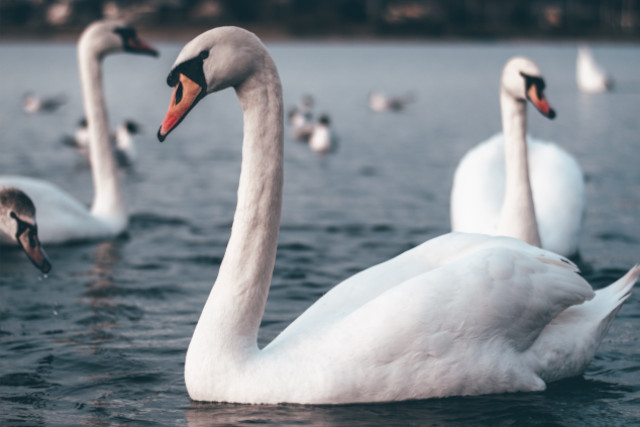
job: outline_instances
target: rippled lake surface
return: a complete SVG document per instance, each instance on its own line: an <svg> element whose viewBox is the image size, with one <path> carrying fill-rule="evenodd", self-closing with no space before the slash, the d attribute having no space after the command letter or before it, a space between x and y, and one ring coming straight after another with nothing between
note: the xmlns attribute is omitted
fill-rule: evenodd
<svg viewBox="0 0 640 427"><path fill-rule="evenodd" d="M107 102L113 128L126 117L141 123L144 132L137 140L140 159L132 170L120 173L132 219L126 235L113 241L46 247L54 266L47 278L39 274L19 250L0 251L0 425L232 425L255 424L294 425L629 425L640 421L640 288L628 299L583 377L553 384L544 392L382 404L334 406L256 406L190 403L183 382L184 356L197 319L217 273L230 230L239 173L242 116L232 90L207 97L163 145L154 138L172 93L164 81L182 43L163 43L160 59L120 55L107 58L104 71ZM260 334L261 346L270 341L308 306L340 280L449 230L448 203L454 168L466 150L500 130L498 84L501 67L510 56L523 53L538 62L547 80L547 96L559 116L552 122L529 109L529 133L540 138L558 142L577 158L587 177L588 206L581 243L584 276L597 288L611 282L640 260L640 73L640 46L604 44L594 46L594 55L616 77L616 91L598 95L580 95L574 82L576 45L537 43L267 43L280 71L288 108L307 92L315 96L317 111L329 113L341 143L338 152L321 158L299 143L286 138L284 208L276 268ZM92 195L90 171L83 160L59 141L73 130L82 113L74 44L0 43L0 173L30 175L53 181L88 204ZM400 114L377 114L368 110L367 97L373 89L393 94L413 91L417 100ZM69 102L54 114L28 116L21 111L21 97L28 89L43 95L66 93Z"/></svg>

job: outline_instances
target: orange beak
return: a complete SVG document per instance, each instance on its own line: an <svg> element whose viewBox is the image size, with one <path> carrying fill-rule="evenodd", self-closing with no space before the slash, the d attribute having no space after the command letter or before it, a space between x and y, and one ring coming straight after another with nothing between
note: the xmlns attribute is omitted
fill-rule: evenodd
<svg viewBox="0 0 640 427"><path fill-rule="evenodd" d="M555 118L556 114L554 110L551 108L542 91L538 90L537 86L534 84L532 84L527 91L527 97L536 108L546 117L550 119Z"/></svg>
<svg viewBox="0 0 640 427"><path fill-rule="evenodd" d="M173 130L184 118L187 114L204 95L204 89L198 84L180 72L179 77L179 81L173 92L168 110L164 119L158 132L158 138L161 142L165 139L169 132Z"/></svg>

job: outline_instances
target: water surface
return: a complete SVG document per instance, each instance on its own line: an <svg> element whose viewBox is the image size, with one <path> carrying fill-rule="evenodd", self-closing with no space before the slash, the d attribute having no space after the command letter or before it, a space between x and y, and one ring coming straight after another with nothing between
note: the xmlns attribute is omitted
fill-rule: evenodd
<svg viewBox="0 0 640 427"><path fill-rule="evenodd" d="M283 425L524 425L629 425L640 418L640 356L637 331L640 324L640 297L637 289L621 310L584 377L554 384L545 392L383 404L335 406L257 406L190 403L183 382L184 355L204 301L215 278L229 235L239 173L242 126L241 110L230 90L205 99L163 145L154 136L166 110L171 92L164 81L181 45L160 43L161 58L117 56L107 58L103 75L112 126L131 117L144 126L138 145L140 159L134 169L121 175L132 220L126 236L108 242L46 247L55 268L43 279L20 251L4 250L0 255L0 425L119 425L136 423L154 425L268 424ZM511 56L522 53L536 60L546 76L548 98L559 116L552 122L529 109L529 133L559 143L577 158L587 177L588 206L581 245L586 277L596 288L610 283L640 259L640 155L638 110L640 106L640 49L635 45L597 45L593 53L617 78L614 93L584 96L576 90L574 72L576 48L573 44L511 43L470 44L466 43L270 43L269 47L279 67L288 108L304 93L314 94L318 111L330 113L341 142L338 153L321 158L290 139L285 140L285 179L283 220L273 282L260 334L261 346L270 341L300 313L341 279L449 230L448 201L454 168L466 150L499 130L498 80L503 63ZM92 192L90 172L84 161L59 142L63 134L70 134L82 113L74 46L70 44L0 43L0 86L1 172L46 178L90 204ZM372 89L392 93L414 92L418 100L401 114L376 114L367 109L367 95ZM41 94L67 93L70 102L54 114L27 116L20 109L21 95L29 89Z"/></svg>

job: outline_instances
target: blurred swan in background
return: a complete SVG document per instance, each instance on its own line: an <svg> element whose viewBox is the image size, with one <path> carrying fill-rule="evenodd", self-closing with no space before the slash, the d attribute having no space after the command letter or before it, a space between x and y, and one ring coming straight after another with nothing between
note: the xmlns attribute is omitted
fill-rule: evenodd
<svg viewBox="0 0 640 427"><path fill-rule="evenodd" d="M130 167L137 161L137 151L135 141L135 135L140 134L140 125L131 119L126 120L117 127L114 135L115 153L118 164L121 167Z"/></svg>
<svg viewBox="0 0 640 427"><path fill-rule="evenodd" d="M580 91L586 93L598 93L607 91L613 89L613 80L599 64L594 59L591 49L585 45L581 45L578 49L576 68L576 81Z"/></svg>
<svg viewBox="0 0 640 427"><path fill-rule="evenodd" d="M5 245L9 244L13 246L17 245L21 247L33 264L45 274L49 272L51 268L50 262L46 254L42 248L38 236L38 227L36 221L36 209L32 201L23 191L12 187L0 186L0 245Z"/></svg>
<svg viewBox="0 0 640 427"><path fill-rule="evenodd" d="M25 113L34 114L43 112L47 113L56 111L61 106L67 102L67 99L65 95L57 95L52 97L44 98L38 97L35 93L30 91L23 96L23 109Z"/></svg>
<svg viewBox="0 0 640 427"><path fill-rule="evenodd" d="M293 107L289 112L288 117L288 121L291 137L296 140L305 142L309 140L314 128L313 109L315 102L313 97L308 94L304 94L297 106Z"/></svg>
<svg viewBox="0 0 640 427"><path fill-rule="evenodd" d="M337 148L337 138L331 126L329 115L324 114L319 117L318 121L314 124L313 129L309 138L309 146L315 153L323 154L335 151Z"/></svg>
<svg viewBox="0 0 640 427"><path fill-rule="evenodd" d="M72 136L67 135L63 136L61 141L63 144L72 148L81 156L88 161L89 159L89 134L88 130L87 121L84 117L78 121L76 127Z"/></svg>
<svg viewBox="0 0 640 427"><path fill-rule="evenodd" d="M379 92L371 92L369 96L369 105L372 111L379 112L392 111L396 112L404 109L407 105L415 100L415 95L411 93L399 96L388 96Z"/></svg>
<svg viewBox="0 0 640 427"><path fill-rule="evenodd" d="M512 238L450 232L407 251L390 260L352 276L331 289L263 349L258 348L257 339L274 268L282 209L284 136L282 88L275 64L260 40L250 32L234 27L219 27L197 36L181 50L166 80L175 89L157 137L162 142L204 96L233 86L242 108L244 121L242 156L236 208L228 244L215 281L193 333L185 361L185 384L192 400L275 405L279 403L326 404L396 401L446 396L545 390L547 382L581 374L590 362L615 315L628 296L640 273L638 265L611 286L594 292L568 259Z"/></svg>
<svg viewBox="0 0 640 427"><path fill-rule="evenodd" d="M585 191L582 171L575 159L557 145L533 139L526 135L526 101L530 102L545 116L552 119L556 116L544 96L545 85L538 66L527 58L517 57L508 61L503 70L500 91L503 132L476 146L463 157L455 172L451 196L451 218L452 230L514 237L565 256L577 255L585 207Z"/></svg>
<svg viewBox="0 0 640 427"><path fill-rule="evenodd" d="M135 141L135 135L140 134L140 125L133 120L127 119L118 126L113 134L110 134L110 141L113 147L117 163L119 167L129 167L133 165L137 158L137 151ZM82 118L77 125L73 136L66 136L62 138L62 143L72 148L87 161L89 161L89 134L86 118Z"/></svg>
<svg viewBox="0 0 640 427"><path fill-rule="evenodd" d="M97 239L115 237L127 229L128 217L119 183L114 156L109 138L107 115L102 84L102 59L109 54L119 52L137 53L157 56L157 51L140 39L133 28L120 21L98 21L88 26L81 35L78 44L78 60L85 112L87 118L89 138L89 151L94 189L94 199L90 211L79 201L52 183L44 180L20 176L0 176L0 185L13 186L22 190L30 196L41 215L39 226L40 239L45 243L62 243L72 241Z"/></svg>

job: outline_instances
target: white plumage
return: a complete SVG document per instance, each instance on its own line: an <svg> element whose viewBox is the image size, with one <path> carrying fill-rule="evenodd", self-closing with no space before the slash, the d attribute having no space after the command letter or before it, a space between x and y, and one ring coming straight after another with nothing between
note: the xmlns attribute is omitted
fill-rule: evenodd
<svg viewBox="0 0 640 427"><path fill-rule="evenodd" d="M527 136L529 172L535 215L543 248L567 256L572 256L578 252L584 212L585 198L584 179L581 169L574 158L556 144L540 140ZM498 226L504 199L505 178L504 135L499 133L470 150L460 162L455 173L451 204L452 230L459 231L498 235Z"/></svg>
<svg viewBox="0 0 640 427"><path fill-rule="evenodd" d="M87 27L81 36L78 45L79 64L85 111L88 124L90 160L94 187L94 200L90 210L75 198L49 181L20 176L0 176L0 185L19 188L29 195L40 213L39 230L40 239L44 243L58 243L114 237L124 231L128 222L128 216L118 180L116 167L111 145L102 85L102 60L106 54L124 51L138 53L157 55L156 51L138 38L134 30L120 21L99 21Z"/></svg>
<svg viewBox="0 0 640 427"><path fill-rule="evenodd" d="M334 404L391 401L460 395L544 390L546 382L581 374L593 356L612 319L640 274L637 265L616 283L595 293L568 259L512 238L450 232L345 280L323 296L268 345L259 350L257 338L274 267L282 205L283 153L282 89L274 62L256 36L237 27L220 27L203 33L183 47L167 79L176 90L157 136L163 141L198 101L210 93L234 86L244 113L243 153L237 205L231 235L217 278L201 314L190 343L185 362L185 385L193 400L250 403L277 403ZM175 102L177 90L181 92L180 102Z"/></svg>
<svg viewBox="0 0 640 427"><path fill-rule="evenodd" d="M613 86L613 80L601 66L596 62L591 50L588 46L584 45L578 48L576 64L576 82L580 91L584 93L598 93L610 90Z"/></svg>
<svg viewBox="0 0 640 427"><path fill-rule="evenodd" d="M470 150L462 159L455 172L451 196L451 222L453 231L482 233L515 237L565 256L577 256L585 206L585 191L582 171L575 159L560 147L552 143L540 141L526 135L526 102L530 101L546 116L553 118L556 114L549 106L543 94L544 84L537 65L527 58L516 57L507 62L502 74L500 94L503 131Z"/></svg>

